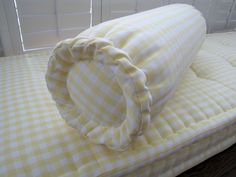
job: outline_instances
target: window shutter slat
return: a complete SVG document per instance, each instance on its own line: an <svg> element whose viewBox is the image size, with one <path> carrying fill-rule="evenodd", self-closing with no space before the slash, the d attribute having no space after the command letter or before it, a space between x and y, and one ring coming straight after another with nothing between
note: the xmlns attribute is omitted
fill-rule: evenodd
<svg viewBox="0 0 236 177"><path fill-rule="evenodd" d="M90 21L91 17L90 8L90 1L86 0L16 0L17 9L19 20L19 25L23 41L22 41L25 51L40 48L49 47L53 47L57 42L66 38L72 37L76 35L83 30L89 27L91 22Z"/></svg>
<svg viewBox="0 0 236 177"><path fill-rule="evenodd" d="M58 28L60 29L75 28L82 27L84 28L89 27L90 23L90 14L88 11L87 13L83 13L79 14L80 13L70 14L59 14L58 17Z"/></svg>
<svg viewBox="0 0 236 177"><path fill-rule="evenodd" d="M21 16L21 27L23 35L26 33L40 32L41 31L55 30L57 29L57 25L55 19L56 18L55 15L38 15L36 16ZM35 23L36 22L38 23Z"/></svg>
<svg viewBox="0 0 236 177"><path fill-rule="evenodd" d="M58 40L57 31L53 30L51 31L44 31L36 33L32 33L24 34L24 45L29 48L26 49L30 50L36 48L43 48L52 47Z"/></svg>

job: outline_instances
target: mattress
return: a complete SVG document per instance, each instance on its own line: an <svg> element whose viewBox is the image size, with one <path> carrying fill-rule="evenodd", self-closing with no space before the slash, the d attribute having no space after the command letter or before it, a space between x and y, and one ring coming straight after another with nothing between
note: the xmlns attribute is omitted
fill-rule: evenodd
<svg viewBox="0 0 236 177"><path fill-rule="evenodd" d="M143 176L164 176L168 177L175 176L222 151L236 142L236 36L236 32L230 33L209 34L190 68L185 74L173 97L165 106L159 115L153 114L152 124L135 142L129 150L122 152L112 151L104 146L91 143L69 126L65 122L60 116L53 101L50 96L45 83L45 74L47 66L49 52L30 54L19 56L0 58L0 64L0 164L0 175L5 176Z"/></svg>

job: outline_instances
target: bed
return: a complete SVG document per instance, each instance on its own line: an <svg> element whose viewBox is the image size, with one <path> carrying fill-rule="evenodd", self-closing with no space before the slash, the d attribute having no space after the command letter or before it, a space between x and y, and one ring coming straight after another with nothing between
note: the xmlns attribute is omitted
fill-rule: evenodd
<svg viewBox="0 0 236 177"><path fill-rule="evenodd" d="M190 68L185 74L173 97L164 108L160 115L163 119L156 119L144 136L140 136L135 143L137 148L122 152L112 151L101 145L91 143L81 136L61 118L58 111L47 90L45 79L45 73L47 68L49 52L42 52L18 56L4 57L0 59L0 144L0 176L127 176L176 176L233 145L236 141L236 32L209 34Z"/></svg>

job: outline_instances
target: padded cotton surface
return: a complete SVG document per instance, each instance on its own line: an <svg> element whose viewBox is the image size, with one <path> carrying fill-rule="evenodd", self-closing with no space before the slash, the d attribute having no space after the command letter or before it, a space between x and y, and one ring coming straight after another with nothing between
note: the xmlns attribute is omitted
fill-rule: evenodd
<svg viewBox="0 0 236 177"><path fill-rule="evenodd" d="M152 122L152 118L151 114L158 114L162 109L165 103L170 99L184 72L189 66L204 40L206 29L205 21L200 12L195 9L191 6L182 4L175 4L132 15L103 23L93 27L83 32L75 38L66 40L59 43L56 47L50 58L47 75L46 76L48 87L52 95L63 118L81 133L94 143L103 144L114 150L126 150L130 143L135 139L142 134L145 128Z"/></svg>
<svg viewBox="0 0 236 177"><path fill-rule="evenodd" d="M74 129L67 125L61 117L47 89L44 76L46 71L48 60L48 54L39 54L0 58L0 174L5 177L26 176L41 176L45 177L58 176L81 176L85 177L98 176L108 176L151 177L156 176L173 177L227 148L236 142L236 37L236 33L209 34L193 63L175 92L174 96L165 106L158 119L153 115L154 121L146 132L136 140L134 148L123 152L116 152L100 145L95 145L82 136Z"/></svg>

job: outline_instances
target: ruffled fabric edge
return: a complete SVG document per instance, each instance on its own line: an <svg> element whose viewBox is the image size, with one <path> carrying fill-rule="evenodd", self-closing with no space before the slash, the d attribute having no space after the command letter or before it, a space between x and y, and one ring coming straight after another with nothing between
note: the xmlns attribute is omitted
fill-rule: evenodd
<svg viewBox="0 0 236 177"><path fill-rule="evenodd" d="M61 42L56 46L49 60L48 69L46 75L47 86L54 100L61 115L66 121L68 124L77 129L92 142L98 144L104 144L109 148L114 150L121 151L126 150L134 139L138 136L142 134L143 130L147 127L150 122L150 109L152 102L152 96L145 84L146 84L147 78L144 72L130 62L132 61L127 53L120 49L116 48L110 40L99 38L77 37L73 39L68 39ZM116 68L115 76L121 88L126 99L126 117L119 127L112 127L101 125L98 123L83 116L70 97L67 87L67 77L71 67L77 62L81 62L84 60L96 60L103 64L111 65Z"/></svg>

